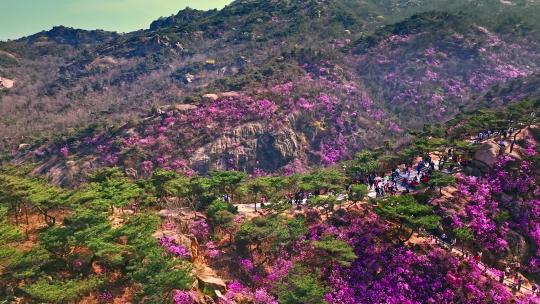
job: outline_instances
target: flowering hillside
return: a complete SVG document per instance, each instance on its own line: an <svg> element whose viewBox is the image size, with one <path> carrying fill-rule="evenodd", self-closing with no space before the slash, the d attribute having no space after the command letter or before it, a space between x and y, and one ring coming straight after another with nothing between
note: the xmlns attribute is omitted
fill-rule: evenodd
<svg viewBox="0 0 540 304"><path fill-rule="evenodd" d="M427 127L405 148L388 151L362 151L349 161L290 175L258 172L250 176L240 171L214 171L201 175L191 172L185 164L168 159L140 162L142 175L135 179L114 168L94 170L77 189L60 188L30 174L31 167L8 165L0 167L0 278L0 294L9 301L36 301L50 303L175 303L179 304L296 303L538 303L539 255L538 229L540 224L538 210L540 160L539 156L540 130L537 115L524 115L538 108L540 101L526 100L504 108L484 110L457 118L448 125ZM200 119L188 120L179 109L150 118L145 125L116 131L114 149L121 149L119 159L137 149L142 156L152 150L173 152L167 145L175 124L206 122L205 117L219 118L214 128L229 129L230 100L242 100L241 115L234 118L242 123L291 108L333 113L332 97L315 92L300 103L272 102L272 91L287 95L293 84L272 86L265 99L236 96L191 108ZM98 131L94 137L87 136L74 153L74 143L59 147L57 157L74 159L82 151L112 153ZM493 131L484 129L493 123L502 128ZM306 80L315 91L317 80ZM369 113L372 105L366 104L364 110Z"/></svg>
<svg viewBox="0 0 540 304"><path fill-rule="evenodd" d="M503 85L515 79L524 78L539 72L540 48L538 41L520 33L516 34L519 24L495 32L479 25L470 24L467 17L444 14L424 14L389 27L374 38L370 37L359 41L356 47L359 63L358 72L371 89L378 94L388 109L405 119L415 116L415 125L424 121L432 122L450 117L456 114L462 106L467 105L477 96L494 87Z"/></svg>
<svg viewBox="0 0 540 304"><path fill-rule="evenodd" d="M230 92L214 99L206 98L196 105L180 105L164 107L137 125L128 125L110 130L85 130L78 135L54 144L48 143L22 155L46 163L41 169L45 174L51 174L49 161L63 165L74 161L83 168L90 158L93 166L121 166L127 171L136 172L137 176L147 176L153 169L160 168L191 174L225 169L246 170L251 173L279 171L293 173L313 165L332 165L341 160L351 158L355 152L363 148L382 144L384 139L402 137L403 131L395 121L378 108L366 91L353 82L346 80L348 76L329 63L319 66L306 63L302 65L303 76L285 83L270 84L241 92Z"/></svg>

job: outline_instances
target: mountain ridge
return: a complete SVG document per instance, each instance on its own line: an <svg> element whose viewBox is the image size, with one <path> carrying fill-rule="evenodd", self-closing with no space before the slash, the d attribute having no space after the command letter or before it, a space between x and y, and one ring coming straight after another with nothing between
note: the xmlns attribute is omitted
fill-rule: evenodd
<svg viewBox="0 0 540 304"><path fill-rule="evenodd" d="M80 155L94 155L96 165L119 165L142 174L141 164L170 167L172 163L182 163L180 170L205 172L209 170L231 168L252 171L289 170L287 166L305 167L328 164L351 157L359 149L378 146L397 137L404 141L403 130L450 119L465 108L475 109L485 104L485 94L501 94L500 106L525 96L492 89L529 77L534 80L537 74L540 51L535 20L515 13L524 9L534 11L528 1L511 6L490 0L472 4L468 1L415 1L418 12L399 1L236 1L221 10L201 11L186 9L173 16L154 21L149 29L116 36L102 43L87 43L82 51L72 46L109 33L89 32L60 28L48 34L53 42L46 45L36 45L39 34L18 42L0 44L0 50L13 51L15 44L31 54L15 53L21 62L14 66L0 64L0 76L16 73L16 87L1 93L0 112L11 113L0 122L0 130L5 134L4 147L11 147L34 141L23 136L44 134L30 155L37 153L37 160L47 162L42 153L51 157L61 155L60 150L67 146L73 159L85 138L77 137L75 127L83 134L91 123L123 125L130 120L139 139L164 137L175 153L163 152L153 144L141 147L140 155L128 161L128 146L112 145L115 140L130 140L127 135L116 138L97 133L90 135L108 139L107 149L97 152L98 144ZM165 110L156 116L156 125L149 127L144 118L151 109L173 109L174 127L168 126ZM244 137L235 135L234 130L246 124L261 126ZM33 81L24 73L31 66L39 73L48 76L42 81ZM201 120L216 119L205 124L211 128L203 131L194 116ZM485 13L484 7L494 4L497 8ZM281 117L295 118L289 122L280 124ZM64 32L68 34L65 40L54 38ZM18 115L17 125L8 122ZM263 107L270 107L274 112L266 113ZM439 4L440 11L428 11ZM36 59L42 53L48 61ZM168 129L159 134L160 125ZM47 141L56 132L56 140ZM273 151L266 156L261 150ZM60 156L60 164L68 160Z"/></svg>

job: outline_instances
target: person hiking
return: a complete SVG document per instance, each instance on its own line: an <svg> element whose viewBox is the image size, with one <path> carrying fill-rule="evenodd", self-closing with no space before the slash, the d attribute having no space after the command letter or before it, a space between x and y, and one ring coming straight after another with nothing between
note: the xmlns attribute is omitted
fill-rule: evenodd
<svg viewBox="0 0 540 304"><path fill-rule="evenodd" d="M474 260L478 263L482 262L481 261L481 256L480 252L476 254L474 258Z"/></svg>
<svg viewBox="0 0 540 304"><path fill-rule="evenodd" d="M297 193L289 192L291 193L287 193L286 196L289 204L293 205L297 204L298 200L297 199L298 194Z"/></svg>
<svg viewBox="0 0 540 304"><path fill-rule="evenodd" d="M538 296L538 289L539 289L537 284L535 282L532 286L532 290L533 294L534 295Z"/></svg>
<svg viewBox="0 0 540 304"><path fill-rule="evenodd" d="M440 159L438 167L438 170L442 170L448 159L446 155L445 155Z"/></svg>
<svg viewBox="0 0 540 304"><path fill-rule="evenodd" d="M455 245L457 241L456 238L453 238L451 242L450 243L450 251L452 251L452 249Z"/></svg>
<svg viewBox="0 0 540 304"><path fill-rule="evenodd" d="M368 180L369 185L370 189L374 187L375 183L375 179L373 175L369 175Z"/></svg>
<svg viewBox="0 0 540 304"><path fill-rule="evenodd" d="M419 175L421 172L424 166L424 162L422 161L421 160L417 166L417 174Z"/></svg>

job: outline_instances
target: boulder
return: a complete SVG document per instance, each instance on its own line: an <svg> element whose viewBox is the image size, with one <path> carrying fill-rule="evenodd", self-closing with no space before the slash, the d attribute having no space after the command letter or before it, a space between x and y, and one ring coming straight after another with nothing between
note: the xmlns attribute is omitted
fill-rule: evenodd
<svg viewBox="0 0 540 304"><path fill-rule="evenodd" d="M499 156L500 148L498 144L491 141L490 141L483 144L482 145L475 154L473 159L482 163L491 168L494 165L496 161L498 156Z"/></svg>
<svg viewBox="0 0 540 304"><path fill-rule="evenodd" d="M179 42L176 42L174 46L176 49L180 50L184 50L184 46Z"/></svg>
<svg viewBox="0 0 540 304"><path fill-rule="evenodd" d="M211 290L215 290L224 291L226 288L226 284L224 280L218 277L217 273L209 267L205 265L196 265L193 271L199 282L205 287Z"/></svg>
<svg viewBox="0 0 540 304"><path fill-rule="evenodd" d="M163 237L168 237L173 239L176 243L176 244L184 246L186 248L191 248L192 241L189 237L183 234L179 233L175 230L159 230L153 234L153 238L159 239Z"/></svg>
<svg viewBox="0 0 540 304"><path fill-rule="evenodd" d="M125 171L126 175L129 177L136 179L138 178L138 173L136 169L132 168L126 168Z"/></svg>
<svg viewBox="0 0 540 304"><path fill-rule="evenodd" d="M11 59L13 60L17 60L17 57L14 55L8 52L0 50L0 56L6 57Z"/></svg>
<svg viewBox="0 0 540 304"><path fill-rule="evenodd" d="M20 144L18 147L18 151L28 150L26 149L30 148L30 144Z"/></svg>
<svg viewBox="0 0 540 304"><path fill-rule="evenodd" d="M179 217L180 212L178 211L168 209L164 209L160 211L159 210L158 215L163 219L171 218L175 218Z"/></svg>
<svg viewBox="0 0 540 304"><path fill-rule="evenodd" d="M206 94L202 96L203 99L209 101L215 101L219 99L219 96L216 94Z"/></svg>
<svg viewBox="0 0 540 304"><path fill-rule="evenodd" d="M105 57L101 57L94 59L91 63L86 66L86 69L89 70L96 68L102 68L102 69L110 67L115 65L119 62L114 58L110 56L103 56Z"/></svg>
<svg viewBox="0 0 540 304"><path fill-rule="evenodd" d="M181 112L186 112L195 109L197 109L197 106L189 104L178 104L174 106L174 109Z"/></svg>
<svg viewBox="0 0 540 304"><path fill-rule="evenodd" d="M4 88L9 89L13 88L15 81L7 78L4 78L0 77L0 89Z"/></svg>
<svg viewBox="0 0 540 304"><path fill-rule="evenodd" d="M228 92L224 92L219 94L221 97L227 98L232 97L230 98L235 98L240 97L240 93L232 91Z"/></svg>

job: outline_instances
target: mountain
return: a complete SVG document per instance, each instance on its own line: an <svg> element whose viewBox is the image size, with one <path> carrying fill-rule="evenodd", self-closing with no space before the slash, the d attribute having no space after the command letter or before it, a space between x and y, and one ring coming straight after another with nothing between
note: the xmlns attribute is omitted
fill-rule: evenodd
<svg viewBox="0 0 540 304"><path fill-rule="evenodd" d="M486 104L487 97L502 105L526 97L496 88L526 87L539 71L540 47L538 14L540 7L535 1L354 1L350 0L298 1L236 1L221 10L202 11L186 9L173 16L154 21L149 29L121 35L100 31L80 31L61 27L15 41L1 42L0 50L0 76L16 81L12 89L0 91L0 128L6 149L25 143L16 155L17 159L36 158L42 165L38 171L49 174L52 167L58 180L104 165L119 165L136 175L144 175L148 168L163 167L188 172L194 170L202 173L216 169L235 169L253 171L293 171L315 165L327 165L351 157L363 147L398 146L407 141L405 129L450 119L464 109L473 110ZM533 97L538 91L528 90Z"/></svg>
<svg viewBox="0 0 540 304"><path fill-rule="evenodd" d="M540 282L540 12L539 0L238 0L221 10L181 10L178 14L154 21L148 29L125 34L58 27L13 41L0 42L0 248L0 303L174 303L178 304L403 303L540 303L540 296L534 289Z"/></svg>

